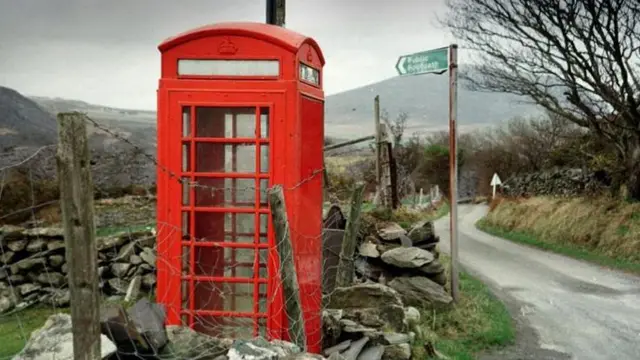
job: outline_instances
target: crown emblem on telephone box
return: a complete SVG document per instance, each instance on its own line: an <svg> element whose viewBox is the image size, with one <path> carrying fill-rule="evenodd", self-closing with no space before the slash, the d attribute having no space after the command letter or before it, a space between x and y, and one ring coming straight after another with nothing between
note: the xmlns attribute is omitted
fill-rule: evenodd
<svg viewBox="0 0 640 360"><path fill-rule="evenodd" d="M225 38L220 44L218 47L218 51L220 54L231 55L235 54L238 50L237 46L228 38Z"/></svg>

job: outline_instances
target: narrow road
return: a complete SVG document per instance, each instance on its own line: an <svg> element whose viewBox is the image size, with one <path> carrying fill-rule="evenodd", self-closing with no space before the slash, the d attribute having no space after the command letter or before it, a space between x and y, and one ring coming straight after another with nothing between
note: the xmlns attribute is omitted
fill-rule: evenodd
<svg viewBox="0 0 640 360"><path fill-rule="evenodd" d="M459 251L460 261L464 269L485 281L508 306L519 323L519 337L517 345L498 354L493 354L485 359L528 359L627 360L640 359L640 278L510 242L487 234L476 229L474 223L486 213L487 207L483 205L459 205ZM442 251L449 252L449 216L435 222L436 233L440 236Z"/></svg>

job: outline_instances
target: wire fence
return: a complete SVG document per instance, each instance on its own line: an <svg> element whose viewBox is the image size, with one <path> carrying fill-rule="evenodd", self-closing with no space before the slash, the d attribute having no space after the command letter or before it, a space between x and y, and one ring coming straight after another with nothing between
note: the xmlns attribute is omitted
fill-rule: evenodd
<svg viewBox="0 0 640 360"><path fill-rule="evenodd" d="M307 177L282 188L285 200L294 199L287 205L290 218L286 230L287 236L275 233L269 205L268 179L253 176L248 178L187 178L170 170L129 140L86 118L93 125L134 149L136 164L144 160L161 170L182 194L173 194L179 213L156 215L156 196L149 192L112 198L103 181L97 181L96 194L106 194L95 202L100 299L103 304L102 331L110 340L103 338L102 351L110 350L109 341L117 346L118 355L175 359L210 359L226 354L234 339L250 339L256 337L290 339L290 330L304 320L306 348L320 350L332 345L323 325L323 311L341 259L350 263L358 282L372 281L366 258L357 250L348 259L341 256L346 218L340 213L330 212L322 225L318 204L322 197L304 198L322 183L325 167L314 168ZM8 195L15 197L19 207L0 210L0 265L0 359L11 358L25 347L36 342L46 343L46 333L32 332L44 325L52 314L70 314L70 296L64 232L60 225L60 213L54 175L43 173L43 164L55 161L55 145L49 145L0 164L0 204L8 207ZM132 168L131 157L113 156L114 165L104 161L93 164L94 175L103 168L117 168L117 161L123 161L122 167ZM152 335L154 318L161 323L167 318L180 325L167 327L166 335ZM300 303L304 314L293 317L288 305ZM361 149L343 149L339 155L364 156ZM19 181L25 190L17 195L11 188ZM287 282L300 287L294 292L281 286ZM285 263L295 264L295 272L286 272ZM133 326L110 326L118 319ZM156 301L168 305L160 312L155 306ZM281 344L279 348L271 351L294 351ZM137 302L141 299L150 300L142 309ZM342 201L343 211L350 211L349 205ZM5 225L10 221L21 225Z"/></svg>

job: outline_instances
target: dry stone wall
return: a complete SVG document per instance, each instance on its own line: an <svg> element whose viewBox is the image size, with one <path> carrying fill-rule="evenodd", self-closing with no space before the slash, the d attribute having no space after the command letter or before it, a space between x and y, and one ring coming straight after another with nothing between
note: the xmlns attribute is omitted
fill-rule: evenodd
<svg viewBox="0 0 640 360"><path fill-rule="evenodd" d="M439 260L438 239L431 221L419 221L408 230L393 222L377 219L366 213L361 218L360 234L353 263L354 269L353 285L346 287L325 287L323 318L323 356L347 359L409 360L413 358L412 348L416 341L425 339L420 326L420 310L443 309L452 305L452 299L446 289L447 279L444 267ZM335 231L343 231L346 223L343 213L336 205L328 211L324 228L331 228ZM329 275L334 262L325 260L325 280L336 276ZM325 241L330 241L331 237L327 236ZM325 243L325 249L332 245Z"/></svg>
<svg viewBox="0 0 640 360"><path fill-rule="evenodd" d="M606 174L599 172L590 172L579 169L557 169L544 172L525 174L513 177L504 182L502 189L504 195L515 197L540 196L557 196L570 197L596 194L606 190L611 183Z"/></svg>
<svg viewBox="0 0 640 360"><path fill-rule="evenodd" d="M41 303L53 306L68 306L70 299L68 287L68 267L65 257L65 246L62 228L27 228L5 225L0 228L0 313L36 303ZM128 233L124 233L97 238L99 272L100 279L99 286L105 298L115 299L123 298L130 290L140 294L153 293L156 285L155 265L156 261L155 238L153 230Z"/></svg>

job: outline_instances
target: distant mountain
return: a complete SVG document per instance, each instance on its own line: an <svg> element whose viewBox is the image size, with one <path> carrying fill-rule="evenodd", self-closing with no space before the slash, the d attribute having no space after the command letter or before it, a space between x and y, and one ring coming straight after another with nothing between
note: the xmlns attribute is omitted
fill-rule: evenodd
<svg viewBox="0 0 640 360"><path fill-rule="evenodd" d="M155 125L156 119L156 115L154 111L115 108L98 105L90 104L82 101L59 98L51 98L35 96L29 97L48 111L55 114L60 112L77 111L86 113L90 117L107 121L117 121L124 124L142 126Z"/></svg>
<svg viewBox="0 0 640 360"><path fill-rule="evenodd" d="M12 89L0 86L0 152L11 147L18 146L41 146L55 143L57 136L57 128L54 116L49 113L35 102Z"/></svg>
<svg viewBox="0 0 640 360"><path fill-rule="evenodd" d="M130 184L151 183L155 177L155 165L146 155L155 155L156 140L155 113L150 111L126 110L88 104L80 101L37 97L29 98L12 89L0 86L0 168L11 168L18 165L31 169L35 178L50 178L55 176L55 146L57 139L57 126L55 115L60 112L77 111L87 113L92 121L87 124L92 155L94 176L94 184L98 188L109 188L113 186L126 186Z"/></svg>
<svg viewBox="0 0 640 360"><path fill-rule="evenodd" d="M373 133L373 100L376 94L380 96L381 108L387 111L392 120L402 111L408 114L407 133L425 133L448 129L448 75L421 75L419 76L396 77L347 91L331 95L326 98L325 115L325 135L338 139L349 139ZM78 111L87 113L92 120L136 144L148 152L152 152L156 142L156 113L152 111L113 108L74 100L34 96L27 98L11 89L0 87L0 146L51 144L56 134L55 114L59 112ZM470 91L461 79L458 89L458 122L460 131L493 125L517 116L534 115L540 112L538 108L513 95ZM92 143L110 143L113 137L90 126L89 130L93 135Z"/></svg>
<svg viewBox="0 0 640 360"><path fill-rule="evenodd" d="M407 133L419 132L423 133L448 129L448 75L428 75L396 77L358 88L328 96L326 100L325 130L328 136L344 135L349 134L353 137L373 132L374 116L374 97L379 94L381 109L387 110L391 119L395 118L401 111L408 114ZM458 88L458 125L461 131L495 124L519 116L534 115L540 112L538 108L513 95L498 93L477 92L468 90L464 81L460 80Z"/></svg>

